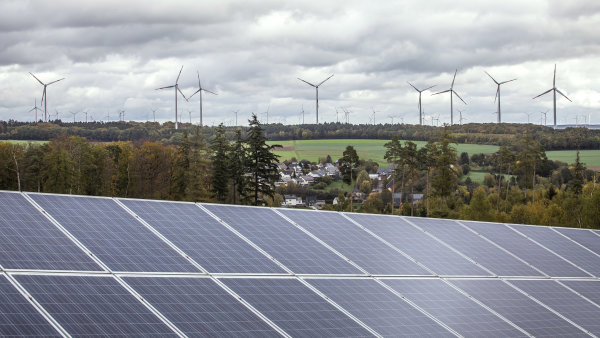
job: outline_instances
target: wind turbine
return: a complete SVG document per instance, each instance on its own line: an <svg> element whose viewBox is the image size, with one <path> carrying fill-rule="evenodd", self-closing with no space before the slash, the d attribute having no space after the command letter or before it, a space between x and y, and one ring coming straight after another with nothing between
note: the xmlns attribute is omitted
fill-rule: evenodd
<svg viewBox="0 0 600 338"><path fill-rule="evenodd" d="M316 90L316 122L318 125L318 113L319 109L318 96L318 89L321 85L335 75L333 74L327 78L316 85L306 81L300 78L296 78L299 80L315 88Z"/></svg>
<svg viewBox="0 0 600 338"><path fill-rule="evenodd" d="M418 92L419 92L419 105L418 103L419 111L419 117L420 125L422 125L423 118L422 117L422 103L421 96L422 92L432 88L436 86L434 85L429 87L421 90L418 89L409 82L407 82L408 84Z"/></svg>
<svg viewBox="0 0 600 338"><path fill-rule="evenodd" d="M526 111L525 115L526 114L528 118L528 122L526 123L530 123L530 117L532 113L533 115L533 112L529 112L528 114Z"/></svg>
<svg viewBox="0 0 600 338"><path fill-rule="evenodd" d="M75 119L77 114L79 113L77 112L70 112L73 116L73 123L77 122L76 121Z"/></svg>
<svg viewBox="0 0 600 338"><path fill-rule="evenodd" d="M450 125L453 125L453 94L455 94L466 106L466 102L453 90L453 86L455 81L456 73L457 75L457 70L456 70L454 75L452 83L450 89L432 94L433 95L442 94L440 93L450 92L450 99L451 97L450 104L451 102L450 109L450 113L451 121Z"/></svg>
<svg viewBox="0 0 600 338"><path fill-rule="evenodd" d="M457 110L459 111L459 124L462 125L463 120L467 120L467 118L463 118L462 113L462 111L461 110Z"/></svg>
<svg viewBox="0 0 600 338"><path fill-rule="evenodd" d="M38 120L37 114L38 110L41 111L41 109L37 107L37 99L35 99L34 107L30 110L27 112L35 111L35 122L39 121Z"/></svg>
<svg viewBox="0 0 600 338"><path fill-rule="evenodd" d="M33 73L29 72L42 86L43 84L43 93L41 101L42 102L44 103L44 116L46 122L48 120L47 109L47 86L65 79L66 78L62 78L45 84L34 75Z"/></svg>
<svg viewBox="0 0 600 338"><path fill-rule="evenodd" d="M235 115L235 126L239 125L238 124L238 114L239 110L234 111L233 112Z"/></svg>
<svg viewBox="0 0 600 338"><path fill-rule="evenodd" d="M553 108L554 128L558 127L557 126L556 109L556 94L557 92L571 102L572 102L568 97L559 90L556 87L556 65L555 63L554 72L553 83L553 87L545 92L534 97L533 99L534 99L552 91L553 91Z"/></svg>
<svg viewBox="0 0 600 338"><path fill-rule="evenodd" d="M483 71L497 84L497 89L494 101L498 100L498 108L497 112L498 116L497 123L501 123L501 114L500 95L500 86L503 84L513 81L517 80L516 78L507 81L499 82L494 79L487 71Z"/></svg>
<svg viewBox="0 0 600 338"><path fill-rule="evenodd" d="M548 110L545 112L540 112L540 114L544 116L544 124L542 125L546 126L547 122L547 116Z"/></svg>
<svg viewBox="0 0 600 338"><path fill-rule="evenodd" d="M203 119L202 100L202 91L204 91L215 95L219 95L215 93L206 89L202 88L200 79L198 70L197 72L198 80L198 90L191 95L190 98L191 99L194 95L198 93L199 95L200 118L200 126L203 126Z"/></svg>
<svg viewBox="0 0 600 338"><path fill-rule="evenodd" d="M375 111L373 107L372 108L372 114L373 112L372 117L373 125L374 125L376 124L375 119L375 114L379 111Z"/></svg>
<svg viewBox="0 0 600 338"><path fill-rule="evenodd" d="M184 66L182 66L176 80L175 84L170 86L163 87L155 89L156 90L160 90L165 89L174 88L175 92L175 129L178 129L178 113L177 109L178 97L178 91L188 102L188 100L178 87L178 81L182 71L183 67Z"/></svg>
<svg viewBox="0 0 600 338"><path fill-rule="evenodd" d="M157 109L152 109L153 115L153 122L156 122L155 115L155 113Z"/></svg>
<svg viewBox="0 0 600 338"><path fill-rule="evenodd" d="M84 113L86 117L85 120L86 124L88 121L88 112L86 111L82 112Z"/></svg>

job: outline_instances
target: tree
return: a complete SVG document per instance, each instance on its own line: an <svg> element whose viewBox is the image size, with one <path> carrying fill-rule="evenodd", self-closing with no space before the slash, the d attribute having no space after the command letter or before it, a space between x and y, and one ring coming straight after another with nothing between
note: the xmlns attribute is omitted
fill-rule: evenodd
<svg viewBox="0 0 600 338"><path fill-rule="evenodd" d="M430 212L430 208L431 184L431 178L430 180L431 173L434 168L436 164L437 159L439 155L439 149L436 143L430 140L425 146L418 151L419 162L422 166L421 170L426 170L426 216L429 216Z"/></svg>
<svg viewBox="0 0 600 338"><path fill-rule="evenodd" d="M527 135L520 141L521 148L517 156L517 172L519 175L519 183L524 188L531 186L531 189L534 190L535 184L536 168L539 168L546 157L545 152L543 147L529 135ZM535 202L535 193L533 193L532 202Z"/></svg>
<svg viewBox="0 0 600 338"><path fill-rule="evenodd" d="M499 172L497 183L498 194L498 198L496 207L496 211L499 211L501 188L501 183L502 173L504 172L508 175L510 175L510 170L515 160L515 155L505 146L501 146L497 152L493 155L493 161L496 167ZM508 194L508 188L509 180L507 180L507 196Z"/></svg>
<svg viewBox="0 0 600 338"><path fill-rule="evenodd" d="M227 157L230 164L229 171L230 178L232 182L232 199L234 204L239 204L242 196L245 196L247 191L247 178L245 175L246 152L245 145L240 129L237 129L235 135L235 141L231 147Z"/></svg>
<svg viewBox="0 0 600 338"><path fill-rule="evenodd" d="M417 145L413 142L407 141L404 146L404 153L405 159L404 161L409 173L410 181L411 194L410 203L410 216L414 216L414 203L413 199L414 193L414 183L416 179L417 170L420 164L421 157L420 157L417 149Z"/></svg>
<svg viewBox="0 0 600 338"><path fill-rule="evenodd" d="M453 167L457 165L456 150L451 144L457 144L448 127L446 125L438 142L438 148L439 152L436 160L435 173L432 184L434 190L439 197L440 195L440 211L442 211L445 198L449 197L454 191L457 184L457 173Z"/></svg>
<svg viewBox="0 0 600 338"><path fill-rule="evenodd" d="M395 192L395 186L397 182L398 173L402 165L401 163L403 150L401 145L396 135L394 135L391 141L386 143L384 146L386 150L384 157L388 162L388 163L393 164L392 179L393 179L392 188L392 197ZM391 212L393 215L393 202L392 200Z"/></svg>
<svg viewBox="0 0 600 338"><path fill-rule="evenodd" d="M343 176L343 180L351 185L353 181L353 173L354 169L358 166L359 162L359 157L356 151L353 146L348 145L343 153L341 160L341 171ZM350 195L350 211L353 211L352 195L354 190L352 187Z"/></svg>
<svg viewBox="0 0 600 338"><path fill-rule="evenodd" d="M250 127L248 131L248 136L245 142L247 146L246 150L247 156L245 156L247 172L251 176L251 181L249 185L250 197L253 205L266 204L265 198L267 196L273 198L275 191L274 183L279 179L279 175L277 165L279 156L272 152L273 148L281 147L281 145L267 145L263 129L255 114L253 114L252 118L249 122Z"/></svg>
<svg viewBox="0 0 600 338"><path fill-rule="evenodd" d="M225 202L228 195L229 187L229 163L227 154L229 153L229 142L226 136L223 123L222 123L217 127L216 135L211 144L212 155L211 158L212 162L211 171L211 181L212 185L211 188L215 198L221 202Z"/></svg>
<svg viewBox="0 0 600 338"><path fill-rule="evenodd" d="M489 200L486 197L486 193L483 187L480 186L475 190L472 199L471 197L470 205L466 206L463 210L463 217L470 220L489 221L493 221L494 218Z"/></svg>
<svg viewBox="0 0 600 338"><path fill-rule="evenodd" d="M577 150L576 156L576 160L571 169L572 173L572 179L570 180L568 185L570 190L576 195L580 195L582 192L584 181L584 176L586 169L585 165L580 161L580 154Z"/></svg>

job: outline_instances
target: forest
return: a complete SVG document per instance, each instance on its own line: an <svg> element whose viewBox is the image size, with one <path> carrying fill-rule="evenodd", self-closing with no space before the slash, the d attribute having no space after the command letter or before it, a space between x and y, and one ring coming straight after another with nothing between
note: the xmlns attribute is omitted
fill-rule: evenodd
<svg viewBox="0 0 600 338"><path fill-rule="evenodd" d="M342 174L341 178L350 189L322 189L333 183L324 179L314 187L303 187L293 184L275 187L274 183L280 178L277 167L278 157L272 152L276 145L267 145L269 126L263 126L254 115L249 128L227 128L221 125L213 128L192 127L170 133L180 135L176 143L141 138L103 142L67 132L72 126L45 124L37 128L54 128L62 132L46 143L22 143L0 142L0 189L69 194L278 206L284 194L312 195L329 203L337 197L337 205L327 204L325 209L487 221L594 228L600 228L600 191L597 174L578 160L569 164L546 159L543 141L546 130L532 126L517 127L534 129L533 133L511 136L515 141L501 147L494 154L457 154L455 145L465 133L456 132L454 127L437 128L424 147L419 148L410 140L400 142L407 136L401 132L394 134L386 145L386 159L395 169L382 185L391 187L378 192L373 189L377 184L368 174L376 173L380 164L358 157L350 145L340 159L323 158L320 162L334 162ZM474 167L490 172L481 184L462 177ZM400 208L393 208L392 193L402 192L404 196ZM564 136L579 133L595 138L593 132L584 130L566 130ZM123 122L121 130L146 130L147 123L129 129ZM365 199L353 204L355 192L365 192ZM411 201L408 197L415 193L423 193L423 199ZM311 172L316 164L302 161L306 171ZM160 128L154 131L158 134L167 131Z"/></svg>

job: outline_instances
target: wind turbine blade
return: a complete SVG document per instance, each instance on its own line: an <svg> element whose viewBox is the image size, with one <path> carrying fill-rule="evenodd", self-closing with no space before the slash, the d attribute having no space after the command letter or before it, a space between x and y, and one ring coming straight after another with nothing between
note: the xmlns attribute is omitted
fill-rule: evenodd
<svg viewBox="0 0 600 338"><path fill-rule="evenodd" d="M53 81L47 84L48 85L58 82L65 79L66 78L61 78L61 79Z"/></svg>
<svg viewBox="0 0 600 338"><path fill-rule="evenodd" d="M299 80L306 83L307 84L313 87L315 87L317 86L300 78L296 78Z"/></svg>
<svg viewBox="0 0 600 338"><path fill-rule="evenodd" d="M170 85L172 86L163 87L155 89L156 90L166 89L175 87L175 85Z"/></svg>
<svg viewBox="0 0 600 338"><path fill-rule="evenodd" d="M437 85L432 85L434 86L431 86L422 90L423 91L425 91L432 88L436 86Z"/></svg>
<svg viewBox="0 0 600 338"><path fill-rule="evenodd" d="M335 75L333 74L318 84L317 87L319 86L328 80Z"/></svg>
<svg viewBox="0 0 600 338"><path fill-rule="evenodd" d="M495 95L494 102L495 103L498 96L499 90L500 89L499 84Z"/></svg>
<svg viewBox="0 0 600 338"><path fill-rule="evenodd" d="M183 67L183 65L182 65L179 73L176 80L176 84L177 84L181 74Z"/></svg>
<svg viewBox="0 0 600 338"><path fill-rule="evenodd" d="M188 100L192 98L193 96L201 91L201 89L198 89L198 90L194 92L191 96L189 96Z"/></svg>
<svg viewBox="0 0 600 338"><path fill-rule="evenodd" d="M436 95L451 91L451 89L447 90L439 92L433 94L431 95Z"/></svg>
<svg viewBox="0 0 600 338"><path fill-rule="evenodd" d="M44 85L44 83L37 78L33 73L29 72L40 84Z"/></svg>
<svg viewBox="0 0 600 338"><path fill-rule="evenodd" d="M204 89L202 89L204 91L215 95L219 95L217 93Z"/></svg>
<svg viewBox="0 0 600 338"><path fill-rule="evenodd" d="M188 99L179 88L180 87L177 87L177 91L183 96L186 101L190 101Z"/></svg>
<svg viewBox="0 0 600 338"><path fill-rule="evenodd" d="M451 88L452 89L454 84L456 75L457 74L457 70L456 68L454 76L452 81Z"/></svg>
<svg viewBox="0 0 600 338"><path fill-rule="evenodd" d="M30 112L34 110L37 110L37 107L35 107L31 109L27 112Z"/></svg>
<svg viewBox="0 0 600 338"><path fill-rule="evenodd" d="M414 89L419 92L420 92L418 89L409 82L407 81L408 84Z"/></svg>
<svg viewBox="0 0 600 338"><path fill-rule="evenodd" d="M452 93L454 93L463 103L468 104L458 95L460 94L458 94L454 91L452 89Z"/></svg>
<svg viewBox="0 0 600 338"><path fill-rule="evenodd" d="M543 95L547 93L548 93L554 89L553 87L552 89L550 89L543 93L538 95L533 98L534 99Z"/></svg>
<svg viewBox="0 0 600 338"><path fill-rule="evenodd" d="M560 91L561 90L556 89L556 91L564 97L571 102L572 102L567 96Z"/></svg>
<svg viewBox="0 0 600 338"><path fill-rule="evenodd" d="M497 84L501 84L499 83L486 71L483 71Z"/></svg>
<svg viewBox="0 0 600 338"><path fill-rule="evenodd" d="M513 79L506 81L498 83L501 84L499 85L503 84L517 80L517 78Z"/></svg>
<svg viewBox="0 0 600 338"><path fill-rule="evenodd" d="M556 72L556 63L554 69L553 84L554 89L556 86L555 87Z"/></svg>
<svg viewBox="0 0 600 338"><path fill-rule="evenodd" d="M199 75L199 71L197 71L197 74L199 86L200 90L202 88L201 85L200 76Z"/></svg>

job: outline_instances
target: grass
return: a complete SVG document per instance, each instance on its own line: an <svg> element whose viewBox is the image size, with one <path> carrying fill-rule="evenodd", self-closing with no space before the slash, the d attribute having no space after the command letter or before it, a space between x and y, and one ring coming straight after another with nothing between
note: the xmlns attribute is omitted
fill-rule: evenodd
<svg viewBox="0 0 600 338"><path fill-rule="evenodd" d="M22 144L26 145L30 143L33 144L38 144L40 145L48 143L48 141L30 140L0 140L0 142L6 142L16 144Z"/></svg>
<svg viewBox="0 0 600 338"><path fill-rule="evenodd" d="M588 167L600 167L600 150L580 150L580 161ZM558 160L570 164L575 162L576 158L576 150L566 150L562 151L547 151L546 154L549 160Z"/></svg>

